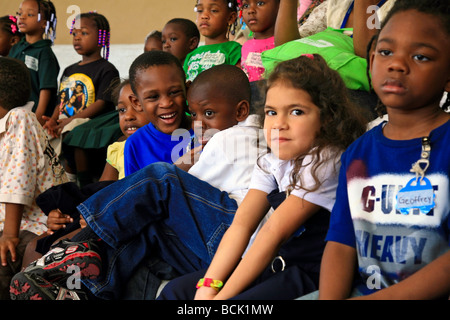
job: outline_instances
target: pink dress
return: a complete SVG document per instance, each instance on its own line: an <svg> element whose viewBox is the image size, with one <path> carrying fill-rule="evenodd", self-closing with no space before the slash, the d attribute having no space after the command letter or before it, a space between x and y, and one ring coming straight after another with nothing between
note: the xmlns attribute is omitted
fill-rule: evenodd
<svg viewBox="0 0 450 320"><path fill-rule="evenodd" d="M263 79L265 69L264 69L261 58L261 53L267 50L273 49L275 47L274 42L274 36L266 39L250 39L245 42L242 47L241 67L247 75L250 82L257 81Z"/></svg>

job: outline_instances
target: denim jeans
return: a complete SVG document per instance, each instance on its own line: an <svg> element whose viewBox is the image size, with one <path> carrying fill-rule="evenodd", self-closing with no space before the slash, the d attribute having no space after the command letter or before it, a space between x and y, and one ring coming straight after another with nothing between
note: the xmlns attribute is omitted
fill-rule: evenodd
<svg viewBox="0 0 450 320"><path fill-rule="evenodd" d="M154 163L124 178L101 190L77 207L94 232L107 244L103 253L104 267L101 277L93 280L85 280L84 284L98 297L110 299L118 298L118 294L139 264L150 255L157 256L167 262L180 274L184 274L199 270L208 266L224 233L230 225L238 205L229 195L170 164L164 163Z"/></svg>

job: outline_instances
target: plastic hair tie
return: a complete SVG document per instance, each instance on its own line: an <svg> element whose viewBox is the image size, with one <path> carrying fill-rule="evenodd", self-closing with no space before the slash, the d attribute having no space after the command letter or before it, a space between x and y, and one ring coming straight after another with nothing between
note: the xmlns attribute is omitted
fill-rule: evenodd
<svg viewBox="0 0 450 320"><path fill-rule="evenodd" d="M312 60L314 60L314 55L312 54L303 54L300 56L304 56Z"/></svg>

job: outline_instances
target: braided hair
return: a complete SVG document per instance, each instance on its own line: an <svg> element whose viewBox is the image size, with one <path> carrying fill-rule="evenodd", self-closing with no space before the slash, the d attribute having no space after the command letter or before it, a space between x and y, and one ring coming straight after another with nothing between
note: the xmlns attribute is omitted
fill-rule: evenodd
<svg viewBox="0 0 450 320"><path fill-rule="evenodd" d="M367 74L370 84L371 82L369 66L370 62L370 55L373 49L374 45L376 45L380 33L387 23L395 14L410 10L415 10L419 12L435 16L441 23L443 29L450 37L450 2L447 0L396 0L394 5L385 18L381 25L381 27L377 34L373 36L368 45L367 50L367 62L368 60ZM445 111L450 111L450 94L446 93L446 100L441 107ZM381 116L386 113L386 107L379 101L376 109L377 113ZM372 93L373 91L372 85L370 89Z"/></svg>
<svg viewBox="0 0 450 320"><path fill-rule="evenodd" d="M70 30L70 34L72 34L74 26L76 21L82 18L86 18L90 19L95 22L98 30L98 46L102 48L102 55L105 60L109 60L110 48L110 26L108 21L103 15L96 12L89 12L87 13L83 13L76 17L72 22L72 26Z"/></svg>
<svg viewBox="0 0 450 320"><path fill-rule="evenodd" d="M50 39L53 44L56 37L56 24L57 26L56 10L54 4L49 0L35 0L38 5L38 21L41 21L42 19L46 20L46 25L44 33L46 39Z"/></svg>

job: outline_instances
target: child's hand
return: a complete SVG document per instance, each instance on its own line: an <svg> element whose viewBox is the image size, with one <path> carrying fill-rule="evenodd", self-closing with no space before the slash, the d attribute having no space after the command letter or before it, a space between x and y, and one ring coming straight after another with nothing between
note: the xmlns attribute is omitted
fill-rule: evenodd
<svg viewBox="0 0 450 320"><path fill-rule="evenodd" d="M48 226L47 234L51 235L52 234L56 231L65 228L67 223L69 223L73 222L73 219L68 215L64 214L58 209L54 210L52 210L49 214L47 220L47 228Z"/></svg>
<svg viewBox="0 0 450 320"><path fill-rule="evenodd" d="M87 224L83 216L81 214L80 217L80 223L79 221L81 228L85 228L87 225Z"/></svg>
<svg viewBox="0 0 450 320"><path fill-rule="evenodd" d="M3 235L0 238L0 253L1 265L3 266L7 266L7 255L9 251L11 254L11 259L14 263L16 260L16 247L19 243L19 238L15 236L11 236Z"/></svg>
<svg viewBox="0 0 450 320"><path fill-rule="evenodd" d="M64 127L73 120L73 117L69 117L71 118L64 118L57 120L57 127L58 135L60 135Z"/></svg>
<svg viewBox="0 0 450 320"><path fill-rule="evenodd" d="M59 132L58 134L57 128L58 124L57 123L53 118L43 115L42 118L45 122L43 126L43 128L47 130L47 132L51 137L55 138L59 137Z"/></svg>
<svg viewBox="0 0 450 320"><path fill-rule="evenodd" d="M203 147L204 146L199 146L195 148L194 148L189 152L180 157L174 164L179 168L182 170L187 172L193 165L197 162Z"/></svg>

